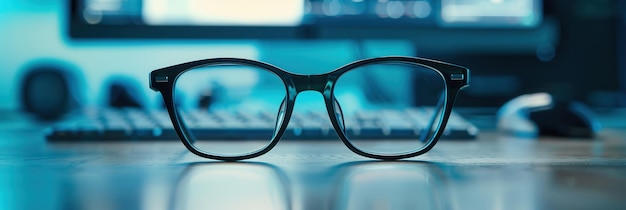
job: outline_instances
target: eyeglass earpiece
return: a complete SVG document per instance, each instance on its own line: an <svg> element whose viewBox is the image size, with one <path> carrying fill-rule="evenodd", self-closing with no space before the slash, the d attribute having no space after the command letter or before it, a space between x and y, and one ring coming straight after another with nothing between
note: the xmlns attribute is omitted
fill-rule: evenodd
<svg viewBox="0 0 626 210"><path fill-rule="evenodd" d="M186 94L182 91L175 91L174 94L175 94L174 99L174 104L177 106L182 106L184 103L186 99ZM157 96L157 106L163 108L167 107L166 106L162 96Z"/></svg>
<svg viewBox="0 0 626 210"><path fill-rule="evenodd" d="M277 115L273 137L276 136L281 124L282 124L285 117L286 109L286 102L287 98L285 97L282 101Z"/></svg>
<svg viewBox="0 0 626 210"><path fill-rule="evenodd" d="M345 123L342 109L340 105L337 101L337 100L333 98L333 102L335 113L334 113L336 117L338 123L340 127L344 133L346 132L345 129Z"/></svg>

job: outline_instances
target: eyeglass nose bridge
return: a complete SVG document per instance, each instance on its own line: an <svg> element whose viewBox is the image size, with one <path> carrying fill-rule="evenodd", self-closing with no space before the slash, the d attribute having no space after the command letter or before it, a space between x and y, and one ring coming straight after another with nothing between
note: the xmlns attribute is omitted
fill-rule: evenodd
<svg viewBox="0 0 626 210"><path fill-rule="evenodd" d="M323 93L327 84L328 80L328 75L326 74L323 74L319 75L293 75L292 79L297 93L310 90L319 91L317 92Z"/></svg>
<svg viewBox="0 0 626 210"><path fill-rule="evenodd" d="M318 75L293 75L292 80L295 87L296 93L298 93L311 90L316 91L324 95L327 101L327 108L329 112L329 115L333 115L337 121L338 128L338 132L343 132L345 136L345 126L343 114L342 110L340 105L336 99L329 99L326 91L329 85L332 86L333 78L328 74L322 74ZM332 100L331 105L328 105L328 100Z"/></svg>

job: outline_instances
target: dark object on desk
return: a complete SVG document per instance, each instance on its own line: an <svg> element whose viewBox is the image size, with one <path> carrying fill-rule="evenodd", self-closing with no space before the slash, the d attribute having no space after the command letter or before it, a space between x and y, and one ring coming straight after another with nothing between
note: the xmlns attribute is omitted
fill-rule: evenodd
<svg viewBox="0 0 626 210"><path fill-rule="evenodd" d="M532 112L529 113L529 119L537 125L540 135L591 138L601 129L598 121L593 113L587 106L580 102L555 102L549 109L545 109Z"/></svg>
<svg viewBox="0 0 626 210"><path fill-rule="evenodd" d="M601 128L600 124L590 109L585 105L579 102L564 102L554 100L550 94L544 93L537 93L523 95L509 101L498 111L498 126L499 130L518 136L527 137L536 137L540 135L549 136L557 136L581 138L592 138Z"/></svg>
<svg viewBox="0 0 626 210"><path fill-rule="evenodd" d="M142 102L145 97L143 97L139 82L134 79L129 77L119 76L115 77L111 78L107 88L104 90L108 90L107 97L107 105L114 108L123 108L127 107L136 108L142 108L144 107Z"/></svg>
<svg viewBox="0 0 626 210"><path fill-rule="evenodd" d="M103 109L101 110L86 110L70 115L66 121L61 122L49 129L46 138L50 141L121 141L144 140L152 141L157 140L179 140L174 130L168 114L165 110L155 111L146 111L138 109ZM252 114L233 111L210 113L211 119L205 118L200 119L199 125L194 127L198 133L204 133L208 135L202 138L219 140L234 139L257 139L273 131L274 125L258 126ZM339 140L336 134L332 129L328 118L321 117L326 115L320 112L308 112L304 113L293 112L292 121L282 137L283 139L314 140ZM410 116L417 118L421 117L407 114L407 119L397 119L388 116L400 116L391 114L388 115L378 115L376 120L381 122L379 127L362 128L360 134L355 134L354 138L365 139L404 139L417 137L414 131L422 128L402 125L397 122L411 121ZM457 113L453 111L441 138L446 139L470 140L475 139L479 132L476 127ZM410 112L405 110L386 110L386 112ZM385 123L391 121L395 123ZM320 126L310 126L315 124Z"/></svg>
<svg viewBox="0 0 626 210"><path fill-rule="evenodd" d="M80 103L80 88L77 88L79 81L78 76L66 68L59 65L49 64L39 64L28 68L21 82L20 92L21 104L22 108L27 112L32 113L39 118L46 120L56 119L67 113L73 109L78 108Z"/></svg>

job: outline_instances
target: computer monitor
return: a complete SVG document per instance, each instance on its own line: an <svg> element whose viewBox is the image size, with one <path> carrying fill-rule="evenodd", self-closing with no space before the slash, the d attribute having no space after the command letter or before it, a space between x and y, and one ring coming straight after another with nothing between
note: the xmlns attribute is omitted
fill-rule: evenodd
<svg viewBox="0 0 626 210"><path fill-rule="evenodd" d="M416 40L435 32L431 29L446 28L486 28L529 29L538 27L542 23L541 0L347 0L268 0L264 1L250 0L125 0L71 0L70 19L70 37L75 38L180 38L265 39L344 39L371 38Z"/></svg>
<svg viewBox="0 0 626 210"><path fill-rule="evenodd" d="M553 3L537 0L333 0L228 0L70 0L69 35L74 40L113 39L153 39L250 40L277 41L290 40L402 40L409 44L414 55L442 60L467 66L472 70L473 84L461 95L460 106L487 106L496 107L517 95L541 90L550 84L549 78L535 79L538 72L557 74L565 68L560 63L570 62L570 57L565 58L559 52L562 37L559 18L545 16L545 5ZM576 98L586 98L592 91L585 89ZM529 65L505 66L517 62L523 62ZM559 70L545 70L553 67ZM610 82L613 87L618 82Z"/></svg>

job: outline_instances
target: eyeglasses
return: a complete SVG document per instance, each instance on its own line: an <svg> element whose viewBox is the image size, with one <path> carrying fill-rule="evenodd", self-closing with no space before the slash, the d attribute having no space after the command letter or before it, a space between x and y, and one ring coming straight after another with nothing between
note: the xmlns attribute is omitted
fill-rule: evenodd
<svg viewBox="0 0 626 210"><path fill-rule="evenodd" d="M327 73L314 75L306 75L291 73L264 62L235 58L217 58L193 61L155 70L150 73L150 88L161 93L176 132L187 149L199 156L213 159L231 161L253 158L266 153L274 147L287 129L292 116L297 95L304 91L314 91L322 93L330 124L315 124L313 119L320 115L310 115L297 120L304 126L325 126L334 128L339 139L352 151L365 157L388 160L408 158L420 155L430 150L442 134L452 110L455 99L460 89L469 85L469 70L460 66L438 61L414 57L377 57L354 62ZM379 122L370 116L383 113L369 110L404 109L408 115L413 113L423 117L411 122L422 127L413 131L411 139L361 138L368 127L389 125L398 121ZM246 132L232 131L239 137L232 139L217 139L213 130L204 128L236 123L220 116L227 111L236 112L239 119L248 122ZM212 91L209 108L195 108L190 105L195 99L187 96ZM396 115L394 119L402 120L403 116ZM392 130L387 129L388 135L393 135Z"/></svg>

